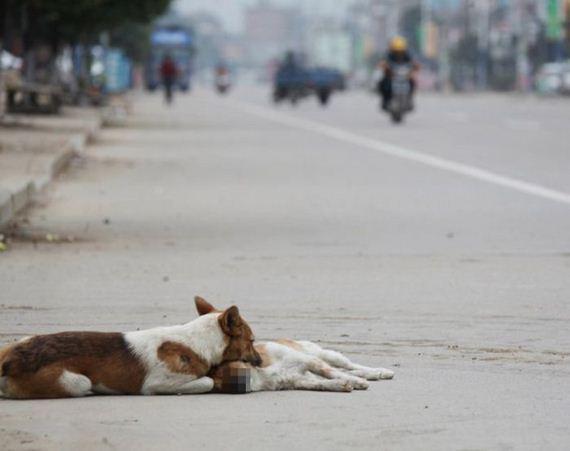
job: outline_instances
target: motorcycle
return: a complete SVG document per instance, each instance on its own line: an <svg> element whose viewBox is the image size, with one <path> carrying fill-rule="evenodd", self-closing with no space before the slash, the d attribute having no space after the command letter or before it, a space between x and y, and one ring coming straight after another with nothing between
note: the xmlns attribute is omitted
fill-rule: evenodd
<svg viewBox="0 0 570 451"><path fill-rule="evenodd" d="M223 95L224 94L228 92L231 86L231 82L230 77L228 73L223 73L225 74L218 74L216 77L215 86L218 93Z"/></svg>
<svg viewBox="0 0 570 451"><path fill-rule="evenodd" d="M391 89L392 95L387 110L390 115L393 122L396 123L400 123L403 121L405 114L413 110L412 103L412 93L411 84L412 66L409 64L396 64L390 69L392 74L391 81Z"/></svg>

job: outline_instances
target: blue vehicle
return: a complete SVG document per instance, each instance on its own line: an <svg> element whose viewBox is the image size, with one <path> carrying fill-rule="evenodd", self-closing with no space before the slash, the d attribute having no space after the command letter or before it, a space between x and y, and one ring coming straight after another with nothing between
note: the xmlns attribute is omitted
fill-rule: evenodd
<svg viewBox="0 0 570 451"><path fill-rule="evenodd" d="M158 26L151 32L151 51L146 65L145 72L146 88L152 91L158 88L162 83L160 71L161 64L167 54L174 60L177 70L177 75L175 87L183 91L189 90L191 86L192 66L192 60L194 53L194 40L192 31L185 27L177 25L170 25L166 26Z"/></svg>
<svg viewBox="0 0 570 451"><path fill-rule="evenodd" d="M289 52L275 74L273 96L274 102L278 103L284 100L289 100L292 104L296 104L298 100L310 94L309 87L309 71L298 60L294 53Z"/></svg>
<svg viewBox="0 0 570 451"><path fill-rule="evenodd" d="M317 97L321 105L325 106L328 102L332 93L336 90L345 90L345 82L344 77L339 70L323 67L318 67L308 71L308 82L310 87Z"/></svg>
<svg viewBox="0 0 570 451"><path fill-rule="evenodd" d="M276 103L280 102L284 100L289 100L292 104L296 104L299 99L315 94L321 105L326 106L333 92L337 90L345 90L345 84L344 77L339 70L324 67L308 68L298 62L293 54L289 53L279 68L274 79L274 85L273 98Z"/></svg>

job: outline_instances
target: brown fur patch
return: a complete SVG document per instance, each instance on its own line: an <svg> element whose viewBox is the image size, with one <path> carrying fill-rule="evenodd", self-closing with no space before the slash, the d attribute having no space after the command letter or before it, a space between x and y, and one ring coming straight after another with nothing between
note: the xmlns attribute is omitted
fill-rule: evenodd
<svg viewBox="0 0 570 451"><path fill-rule="evenodd" d="M250 373L253 369L252 365L248 363L237 361L225 363L211 370L209 375L214 381L214 387L213 392L235 394L249 392L249 379L251 375Z"/></svg>
<svg viewBox="0 0 570 451"><path fill-rule="evenodd" d="M228 343L224 351L223 358L223 362L239 361L239 360L247 362L257 366L262 362L261 358L255 349L254 344L254 336L252 331L248 324L244 320L240 318L238 323L234 324L231 334L226 335ZM222 321L222 315L219 320Z"/></svg>
<svg viewBox="0 0 570 451"><path fill-rule="evenodd" d="M10 352L16 345L15 343L6 346L1 349L0 350L0 376L4 376L4 373L3 369L4 363L8 356Z"/></svg>
<svg viewBox="0 0 570 451"><path fill-rule="evenodd" d="M290 348L298 351L302 351L303 349L301 345L295 341L290 339L277 339L276 342L285 346L290 347Z"/></svg>
<svg viewBox="0 0 570 451"><path fill-rule="evenodd" d="M199 377L205 376L209 369L209 364L191 349L183 344L169 341L165 342L158 348L157 353L158 358L164 362L170 371L176 373L193 374Z"/></svg>
<svg viewBox="0 0 570 451"><path fill-rule="evenodd" d="M59 379L63 372L62 365L52 365L42 368L34 373L28 373L15 377L8 377L5 390L6 395L12 398L19 399L42 398L60 398L70 396L59 383Z"/></svg>
<svg viewBox="0 0 570 451"><path fill-rule="evenodd" d="M87 376L94 385L100 384L118 393L131 394L139 394L146 375L146 370L138 358L133 354L121 333L82 332L65 332L54 334L36 336L11 348L5 356L2 366L2 374L8 378L6 395L18 397L58 397L65 396L57 381L63 369Z"/></svg>
<svg viewBox="0 0 570 451"><path fill-rule="evenodd" d="M194 301L195 299L195 304L197 311L200 316L211 313L220 313L222 312L218 310L212 305L200 296L195 296Z"/></svg>
<svg viewBox="0 0 570 451"><path fill-rule="evenodd" d="M240 316L238 307L233 306L222 312L201 297L195 296L195 304L199 315L204 315L212 313L221 313L218 318L219 325L224 333L227 345L223 355L223 362L238 361L246 361L254 365L259 365L261 360L253 345L254 337L253 332L245 320Z"/></svg>
<svg viewBox="0 0 570 451"><path fill-rule="evenodd" d="M208 375L214 380L214 392L225 393L245 393L243 383L248 384L247 378L251 377L249 372L254 371L253 365L249 363L241 361L232 361L223 363L215 368L212 368ZM261 360L259 367L268 367L272 362L264 344L255 344L254 347Z"/></svg>
<svg viewBox="0 0 570 451"><path fill-rule="evenodd" d="M272 364L273 363L267 351L266 346L262 343L260 344L255 344L254 347L255 349L258 353L261 359L261 364L258 366L262 367L266 367Z"/></svg>

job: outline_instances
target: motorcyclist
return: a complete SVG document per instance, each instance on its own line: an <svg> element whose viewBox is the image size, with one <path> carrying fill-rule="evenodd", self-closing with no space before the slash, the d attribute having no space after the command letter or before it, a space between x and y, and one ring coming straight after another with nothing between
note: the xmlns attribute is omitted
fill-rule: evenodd
<svg viewBox="0 0 570 451"><path fill-rule="evenodd" d="M215 82L216 88L220 93L224 93L230 88L231 82L231 77L230 72L227 66L223 63L219 63L215 69Z"/></svg>
<svg viewBox="0 0 570 451"><path fill-rule="evenodd" d="M419 69L419 64L413 58L408 49L408 45L406 39L400 36L396 36L390 41L389 50L384 58L380 63L380 67L383 71L383 78L379 81L378 90L382 98L382 109L387 111L392 95L392 67L397 64L410 64L412 68L410 76L410 86L411 90L410 107L413 108L413 97L416 86L416 76Z"/></svg>

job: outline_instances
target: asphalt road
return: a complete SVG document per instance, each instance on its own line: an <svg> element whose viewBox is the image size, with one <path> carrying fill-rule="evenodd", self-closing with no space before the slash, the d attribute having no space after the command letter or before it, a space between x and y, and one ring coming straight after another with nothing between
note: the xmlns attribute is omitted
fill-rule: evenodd
<svg viewBox="0 0 570 451"><path fill-rule="evenodd" d="M96 144L89 148L30 211L24 237L0 257L0 340L5 342L23 335L73 329L128 330L184 322L194 317L192 298L197 293L221 305L237 303L260 339L284 337L314 340L344 352L361 363L394 368L396 379L374 383L368 391L348 394L301 392L262 393L239 396L207 395L180 397L96 397L74 400L16 402L0 400L0 441L2 449L263 449L568 449L570 400L570 102L506 96L421 97L418 112L402 127L393 126L377 109L376 100L363 93L343 94L324 110L308 99L297 107L269 105L267 91L241 88L224 99L204 89L179 98L169 110L156 95L139 97L127 126L104 130Z"/></svg>

